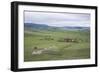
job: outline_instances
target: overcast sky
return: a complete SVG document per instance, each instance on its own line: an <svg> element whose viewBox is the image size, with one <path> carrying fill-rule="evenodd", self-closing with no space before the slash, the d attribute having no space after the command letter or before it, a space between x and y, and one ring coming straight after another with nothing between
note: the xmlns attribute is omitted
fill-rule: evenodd
<svg viewBox="0 0 100 73"><path fill-rule="evenodd" d="M25 11L24 14L24 18L25 16L24 21L26 23L32 23L43 24L51 26L61 27L66 26L79 26L86 27L90 27L90 14L86 14L72 13L58 13L44 12L33 12Z"/></svg>

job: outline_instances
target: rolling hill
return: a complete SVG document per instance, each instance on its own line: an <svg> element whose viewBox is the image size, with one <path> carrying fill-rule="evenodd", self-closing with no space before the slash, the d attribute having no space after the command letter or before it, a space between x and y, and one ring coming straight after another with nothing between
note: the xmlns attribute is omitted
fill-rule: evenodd
<svg viewBox="0 0 100 73"><path fill-rule="evenodd" d="M57 30L55 31L60 30L90 30L90 27L86 27L74 26L69 26L61 27L49 26L45 24L41 24L33 23L24 23L24 27L27 28L35 29L42 30Z"/></svg>

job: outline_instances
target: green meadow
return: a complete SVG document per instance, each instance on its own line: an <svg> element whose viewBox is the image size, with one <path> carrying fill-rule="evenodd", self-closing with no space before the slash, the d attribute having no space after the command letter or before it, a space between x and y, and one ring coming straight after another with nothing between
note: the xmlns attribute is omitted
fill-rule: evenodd
<svg viewBox="0 0 100 73"><path fill-rule="evenodd" d="M35 29L33 30L29 29L25 29L24 32L24 60L25 62L32 61L41 61L56 60L66 60L81 59L86 59L90 58L90 31L80 30L56 30L58 29L52 30L54 29L50 30L41 30Z"/></svg>

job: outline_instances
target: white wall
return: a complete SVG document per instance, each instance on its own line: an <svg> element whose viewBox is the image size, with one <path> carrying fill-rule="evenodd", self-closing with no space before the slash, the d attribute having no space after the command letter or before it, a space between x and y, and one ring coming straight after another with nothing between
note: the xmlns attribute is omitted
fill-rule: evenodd
<svg viewBox="0 0 100 73"><path fill-rule="evenodd" d="M9 71L10 67L10 16L11 18L10 11L10 2L15 0L1 0L0 1L0 73L11 73L10 69ZM53 3L69 4L73 4L86 5L95 5L93 6L97 5L99 8L98 7L99 11L98 14L100 11L100 7L99 3L100 5L100 0L20 0L23 1L27 1L38 2ZM99 68L100 68L100 66L98 67L85 68L81 68L67 69L53 70L37 71L34 72L38 73L52 73L50 72L55 73L55 72L58 73L62 73L60 72L67 73L65 72L70 73L81 73L79 72L84 73L92 73L90 72L96 73L100 72ZM99 30L100 32L100 25L98 25ZM100 33L99 36L97 37L100 37ZM100 16L100 14L97 15ZM99 20L100 18L100 17L98 18ZM29 72L32 73L32 71ZM100 23L99 21L98 24ZM100 51L99 49L98 52ZM99 38L98 40L100 40ZM100 64L100 62L98 63ZM17 1L19 0L16 0ZM100 56L100 53L99 54ZM100 58L99 59L100 61Z"/></svg>

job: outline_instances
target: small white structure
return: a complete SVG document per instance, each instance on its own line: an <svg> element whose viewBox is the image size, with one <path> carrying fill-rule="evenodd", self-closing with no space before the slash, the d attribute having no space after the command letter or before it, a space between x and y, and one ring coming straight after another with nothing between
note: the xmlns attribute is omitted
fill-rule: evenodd
<svg viewBox="0 0 100 73"><path fill-rule="evenodd" d="M53 46L50 46L52 47L46 48L41 49L33 50L32 55L39 55L44 53L45 54L50 53L48 54L55 52L55 53L59 51L57 49L53 49L57 47Z"/></svg>
<svg viewBox="0 0 100 73"><path fill-rule="evenodd" d="M32 55L37 55L42 54L43 50L36 50L38 51L34 51L33 50Z"/></svg>

